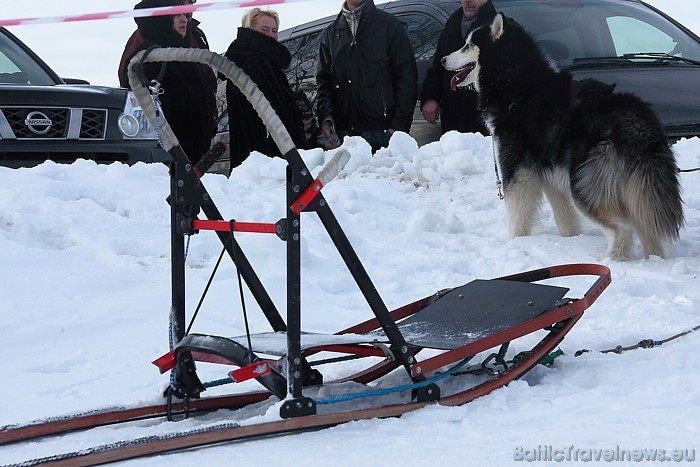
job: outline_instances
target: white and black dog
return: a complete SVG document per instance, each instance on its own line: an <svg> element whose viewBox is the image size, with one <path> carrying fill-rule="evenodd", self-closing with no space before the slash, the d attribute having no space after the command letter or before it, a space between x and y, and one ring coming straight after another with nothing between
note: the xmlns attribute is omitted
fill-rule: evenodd
<svg viewBox="0 0 700 467"><path fill-rule="evenodd" d="M648 104L631 94L613 92L614 86L591 80L576 83L577 90L572 92L572 76L567 72L559 71L530 35L516 22L499 13L490 25L473 31L462 48L442 59L445 69L458 71L452 81L452 88L473 85L478 93L480 110L493 136L494 145L502 175L510 237L529 235L541 207L543 192L549 201L560 233L566 237L579 234L579 220L574 204L590 219L600 225L608 238L607 255L614 259L628 259L632 256L634 231L638 234L646 257L653 255L663 256L664 243L678 238L684 219L676 162L660 123Z"/></svg>

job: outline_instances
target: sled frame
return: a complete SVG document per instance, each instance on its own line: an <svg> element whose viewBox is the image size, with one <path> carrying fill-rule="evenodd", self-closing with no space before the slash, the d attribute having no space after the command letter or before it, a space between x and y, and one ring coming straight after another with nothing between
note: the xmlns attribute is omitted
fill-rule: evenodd
<svg viewBox="0 0 700 467"><path fill-rule="evenodd" d="M414 384L423 381L427 372L540 329L564 329L563 335L611 281L608 268L593 265L563 266L562 275L575 274L597 275L598 279L583 299L572 300L561 306L558 301L522 322L418 363L414 354L421 348L408 343L397 324L398 320L439 303L441 296L429 297L390 313L321 192L322 184L314 180L283 125L266 99L251 80L234 64L221 56L202 49L165 49L143 51L133 59L128 72L130 84L150 123L162 130L164 148L171 154L170 183L172 277L172 327L175 344L175 389L186 396L197 397L204 389L196 374L192 350L184 346L177 348L185 339L185 236L204 230L215 231L274 331L285 333L287 348L282 363L285 371L266 375L272 380L263 385L273 394L285 400L280 412L283 418L297 417L316 414L314 401L303 396L304 385L322 383L322 376L310 367L306 359L314 350L301 351L301 212L316 212L374 315L369 325L357 325L351 332L359 332L369 326L381 330L388 340L389 358L404 368ZM207 64L217 69L241 89L258 113L287 161L286 216L274 224L261 224L254 227L233 221L225 221L201 182L201 174L190 163L165 119L160 126L156 125L156 112L139 71L145 61L157 62L183 61ZM287 298L286 321L279 313L233 235L234 231L274 233L286 243L287 275ZM551 267L502 279L515 282L532 282L553 276ZM226 356L235 364L257 361L258 356L242 345L231 345L234 355ZM425 399L433 390L417 391L419 403L435 399ZM197 219L202 211L209 221Z"/></svg>

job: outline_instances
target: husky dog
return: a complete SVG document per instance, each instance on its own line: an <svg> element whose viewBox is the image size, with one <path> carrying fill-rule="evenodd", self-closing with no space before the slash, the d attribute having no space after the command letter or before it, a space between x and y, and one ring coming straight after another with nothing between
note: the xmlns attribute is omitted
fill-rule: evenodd
<svg viewBox="0 0 700 467"><path fill-rule="evenodd" d="M676 240L685 222L676 162L660 123L648 104L631 94L613 92L614 86L591 80L573 82L570 73L558 70L555 64L519 24L499 13L490 25L473 31L462 48L442 59L444 68L458 72L452 80L452 88L474 86L479 95L479 108L493 136L494 145L502 175L510 237L529 235L541 207L543 193L550 202L559 232L566 237L579 234L579 220L574 205L587 217L599 225L608 239L607 256L621 260L631 258L635 230L643 246L644 256L654 255L663 256L664 242Z"/></svg>

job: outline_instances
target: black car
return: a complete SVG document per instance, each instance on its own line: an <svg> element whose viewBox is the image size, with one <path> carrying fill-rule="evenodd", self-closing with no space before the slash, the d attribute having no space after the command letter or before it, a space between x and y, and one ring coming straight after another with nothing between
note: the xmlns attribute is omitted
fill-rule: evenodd
<svg viewBox="0 0 700 467"><path fill-rule="evenodd" d="M148 125L132 94L125 89L89 85L86 81L74 79L62 79L44 62L6 28L0 28L0 166L15 167L33 166L44 161L71 162L77 159L88 159L106 163L118 161L130 164L137 162L163 162L171 160L168 153L159 146L156 134Z"/></svg>
<svg viewBox="0 0 700 467"><path fill-rule="evenodd" d="M591 78L617 84L617 90L632 92L651 104L671 140L700 135L700 38L676 21L653 7L639 0L492 0L496 9L515 19L528 29L562 69L569 71L576 79ZM419 90L433 56L439 35L446 21L460 6L460 1L426 0L401 0L376 5L401 19L407 26L416 56L419 73ZM289 48L293 58L287 73L292 88L304 90L311 100L315 101L315 77L321 32L336 18L332 16L281 31L278 38ZM417 105L411 132L420 145L439 138L439 125L431 125L425 122Z"/></svg>

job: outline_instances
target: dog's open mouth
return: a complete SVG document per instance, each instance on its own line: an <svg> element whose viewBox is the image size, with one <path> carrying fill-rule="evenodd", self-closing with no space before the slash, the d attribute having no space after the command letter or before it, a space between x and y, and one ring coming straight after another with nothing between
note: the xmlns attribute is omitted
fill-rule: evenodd
<svg viewBox="0 0 700 467"><path fill-rule="evenodd" d="M460 83L465 80L472 70L474 69L476 64L473 62L468 64L464 67L457 71L457 72L453 77L450 84L453 91L456 91Z"/></svg>

